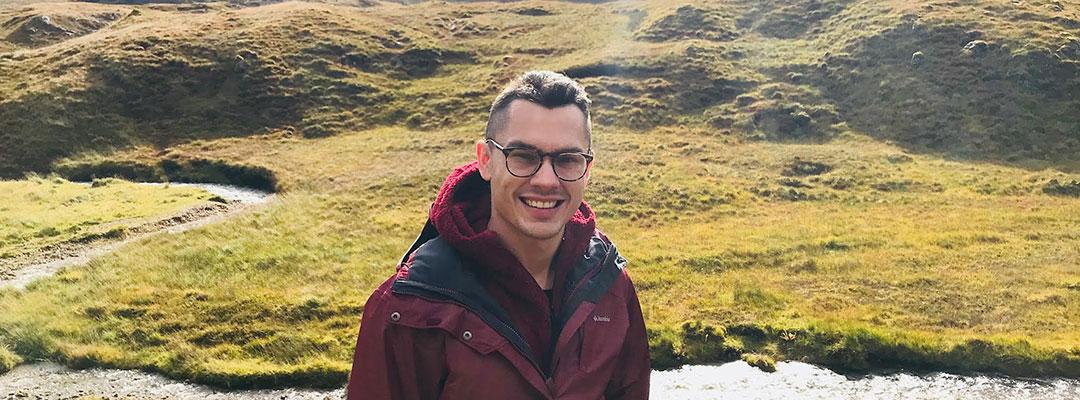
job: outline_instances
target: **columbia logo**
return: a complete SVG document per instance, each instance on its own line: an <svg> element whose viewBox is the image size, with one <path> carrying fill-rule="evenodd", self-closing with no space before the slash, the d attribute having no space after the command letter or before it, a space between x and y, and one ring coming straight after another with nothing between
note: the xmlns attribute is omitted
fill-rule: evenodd
<svg viewBox="0 0 1080 400"><path fill-rule="evenodd" d="M605 316L598 316L594 315L593 317L593 321L596 322L610 322L611 320L609 317Z"/></svg>

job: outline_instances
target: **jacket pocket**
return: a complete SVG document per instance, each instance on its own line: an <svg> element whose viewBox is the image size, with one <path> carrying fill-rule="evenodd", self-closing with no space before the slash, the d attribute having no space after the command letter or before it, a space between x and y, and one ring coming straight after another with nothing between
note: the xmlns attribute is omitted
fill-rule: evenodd
<svg viewBox="0 0 1080 400"><path fill-rule="evenodd" d="M629 325L625 308L597 307L582 325L579 331L582 337L579 364L580 371L591 373L600 372L609 374L623 347Z"/></svg>

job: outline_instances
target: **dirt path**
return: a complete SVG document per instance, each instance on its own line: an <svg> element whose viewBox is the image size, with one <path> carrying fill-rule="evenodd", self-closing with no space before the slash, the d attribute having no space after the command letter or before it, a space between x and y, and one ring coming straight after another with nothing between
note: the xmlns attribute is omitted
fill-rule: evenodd
<svg viewBox="0 0 1080 400"><path fill-rule="evenodd" d="M85 264L90 260L113 251L126 244L153 235L167 233L177 233L221 221L253 208L263 205L276 198L272 194L219 185L204 185L188 184L200 187L222 198L225 202L213 202L192 207L166 218L149 222L127 229L122 237L103 237L88 241L80 240L61 243L12 258L0 260L0 288L11 287L22 289L35 280L52 275L66 267Z"/></svg>

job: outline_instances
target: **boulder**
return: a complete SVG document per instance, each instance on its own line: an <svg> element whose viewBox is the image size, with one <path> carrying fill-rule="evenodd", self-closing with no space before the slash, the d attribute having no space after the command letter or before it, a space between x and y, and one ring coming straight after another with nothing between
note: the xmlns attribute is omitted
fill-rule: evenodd
<svg viewBox="0 0 1080 400"><path fill-rule="evenodd" d="M990 48L990 44L983 40L972 40L965 45L963 49L964 54L971 56L976 56L981 55L987 52Z"/></svg>
<svg viewBox="0 0 1080 400"><path fill-rule="evenodd" d="M917 51L912 54L911 59L911 64L913 68L918 68L925 63L925 54L921 51Z"/></svg>

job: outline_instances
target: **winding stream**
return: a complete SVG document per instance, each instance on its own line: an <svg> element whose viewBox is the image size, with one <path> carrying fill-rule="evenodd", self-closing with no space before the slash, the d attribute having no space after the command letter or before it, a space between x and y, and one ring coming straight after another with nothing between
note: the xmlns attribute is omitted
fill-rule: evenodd
<svg viewBox="0 0 1080 400"><path fill-rule="evenodd" d="M763 372L743 362L739 361L716 366L705 365L687 366L680 369L653 373L651 395L657 399L909 399L937 400L942 399L1001 400L1043 399L1047 400L1066 399L1080 399L1080 380L1059 378L1049 379L1027 379L982 375L956 375L944 373L917 374L903 373L849 377L809 364L798 362L778 362L776 373Z"/></svg>
<svg viewBox="0 0 1080 400"><path fill-rule="evenodd" d="M262 191L243 187L219 184L185 183L169 183L168 185L174 187L195 187L200 188L231 202L235 201L246 204L256 204L263 203L269 200L273 197L272 193ZM158 186L166 185L163 183L139 183L143 185Z"/></svg>

